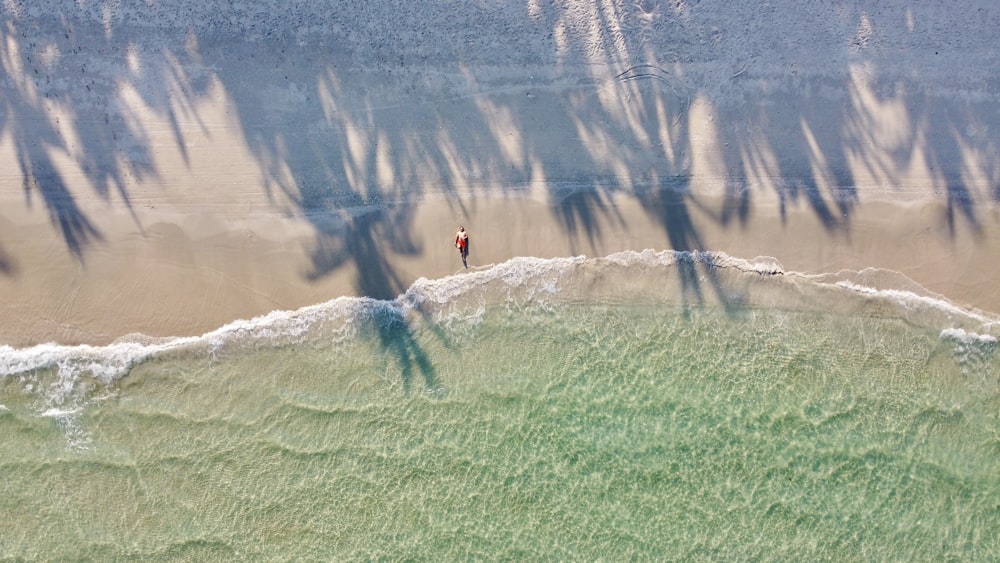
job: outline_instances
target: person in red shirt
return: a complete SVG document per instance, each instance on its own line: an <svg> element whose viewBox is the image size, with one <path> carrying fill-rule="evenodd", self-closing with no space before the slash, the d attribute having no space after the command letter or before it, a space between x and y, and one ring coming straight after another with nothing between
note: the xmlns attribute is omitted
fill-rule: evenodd
<svg viewBox="0 0 1000 563"><path fill-rule="evenodd" d="M459 251L464 267L467 268L467 259L469 252L469 243L468 234L463 226L460 226L456 234L455 240L454 244Z"/></svg>

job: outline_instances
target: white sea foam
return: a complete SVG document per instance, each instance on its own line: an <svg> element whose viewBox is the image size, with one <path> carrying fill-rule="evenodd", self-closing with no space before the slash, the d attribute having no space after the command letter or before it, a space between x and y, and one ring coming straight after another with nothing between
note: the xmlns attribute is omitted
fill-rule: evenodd
<svg viewBox="0 0 1000 563"><path fill-rule="evenodd" d="M749 260L717 252L692 251L688 252L646 250L621 252L593 260L582 256L546 259L520 256L499 264L439 279L420 278L395 300L381 301L369 298L344 297L291 311L279 310L249 319L237 320L199 336L160 339L126 338L105 346L43 344L25 348L0 346L0 377L23 378L22 390L46 395L45 408L66 404L81 378L92 378L105 386L124 376L136 365L156 355L178 350L201 349L211 356L230 345L263 346L294 344L303 338L322 338L333 343L356 334L361 320L398 322L410 314L430 315L435 322L476 321L495 305L548 307L588 271L609 266L625 270L627 276L641 275L642 270L663 271L679 263L695 263L709 269L728 269L761 276L783 276L787 274L775 258L759 257ZM903 316L920 311L933 310L949 318L962 318L989 328L995 321L978 312L965 310L945 300L896 289L877 289L844 280L831 284L813 283L857 295L881 298L899 308ZM942 332L942 338L967 339L973 333L951 326ZM31 374L53 369L56 378L46 379L44 386ZM990 334L975 334L980 342L996 342ZM581 295L567 295L567 299L587 297L585 283Z"/></svg>
<svg viewBox="0 0 1000 563"><path fill-rule="evenodd" d="M528 257L518 257L484 269L433 280L421 277L399 298L405 303L411 306L418 306L428 303L444 304L473 289L500 281L508 287L524 288L529 287L548 293L556 293L558 279L572 269L586 261L585 256L547 259Z"/></svg>
<svg viewBox="0 0 1000 563"><path fill-rule="evenodd" d="M49 408L40 413L40 416L48 418L65 419L70 418L80 413L81 407L76 406L69 408L61 408L55 407Z"/></svg>
<svg viewBox="0 0 1000 563"><path fill-rule="evenodd" d="M878 289L844 280L835 283L834 285L862 295L880 297L892 302L906 311L929 310L934 310L946 315L964 318L982 323L985 326L993 326L997 320L988 317L980 312L963 308L943 299L917 294L906 290L890 289Z"/></svg>
<svg viewBox="0 0 1000 563"><path fill-rule="evenodd" d="M949 328L941 331L939 339L953 344L953 352L955 361L969 384L977 386L983 392L991 393L997 382L995 375L990 367L989 359L995 355L997 347L997 338L991 335L967 331L960 328Z"/></svg>
<svg viewBox="0 0 1000 563"><path fill-rule="evenodd" d="M989 346L996 345L998 341L997 337L987 334L981 334L964 330L960 328L948 328L941 331L940 336L941 340L951 340L961 344L978 345Z"/></svg>
<svg viewBox="0 0 1000 563"><path fill-rule="evenodd" d="M57 367L62 372L85 373L105 383L112 381L136 363L145 359L159 347L134 343L117 343L104 346L92 346L88 345L66 346L50 343L24 348L15 348L5 345L0 346L0 376L9 376Z"/></svg>
<svg viewBox="0 0 1000 563"><path fill-rule="evenodd" d="M763 275L782 275L786 272L778 261L771 257L763 257L759 256L751 260L734 257L722 252L714 251L675 251L671 250L657 251L650 249L646 249L642 251L624 251L607 256L603 260L624 267L630 267L638 265L649 267L662 266L671 266L681 262L692 262L718 268L730 268L749 273L755 273Z"/></svg>

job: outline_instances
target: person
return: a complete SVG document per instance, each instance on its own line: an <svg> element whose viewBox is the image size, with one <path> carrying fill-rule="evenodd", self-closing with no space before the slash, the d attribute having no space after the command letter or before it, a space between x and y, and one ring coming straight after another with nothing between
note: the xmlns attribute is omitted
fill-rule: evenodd
<svg viewBox="0 0 1000 563"><path fill-rule="evenodd" d="M454 244L459 251L464 267L467 268L467 259L469 252L469 243L468 234L463 226L460 226L456 234L455 240Z"/></svg>

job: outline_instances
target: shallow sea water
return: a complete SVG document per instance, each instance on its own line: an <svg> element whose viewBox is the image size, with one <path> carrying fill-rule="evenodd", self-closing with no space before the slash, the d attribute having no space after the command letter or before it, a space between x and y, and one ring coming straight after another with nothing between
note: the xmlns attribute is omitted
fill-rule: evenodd
<svg viewBox="0 0 1000 563"><path fill-rule="evenodd" d="M712 254L689 262L704 295L719 290L719 303L681 286L650 292L663 279L683 279L678 254L646 254L604 260L517 261L453 279L421 282L395 302L349 299L245 322L192 340L152 342L134 338L106 348L0 348L5 374L0 382L0 458L2 462L0 557L59 559L154 558L167 560L272 559L793 559L996 560L1000 555L1000 370L994 324L911 294L871 291L845 284L793 291L756 266L736 268ZM831 294L858 306L802 307ZM915 317L914 302L945 313Z"/></svg>

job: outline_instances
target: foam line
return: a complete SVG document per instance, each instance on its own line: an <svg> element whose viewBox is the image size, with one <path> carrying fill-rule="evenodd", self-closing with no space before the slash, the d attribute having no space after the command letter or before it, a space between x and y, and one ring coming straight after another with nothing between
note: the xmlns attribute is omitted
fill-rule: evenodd
<svg viewBox="0 0 1000 563"><path fill-rule="evenodd" d="M430 307L447 307L457 300L481 290L518 302L544 306L561 295L564 286L586 267L591 268L613 267L634 270L629 276L641 276L644 269L660 271L680 263L695 263L707 268L726 269L765 277L789 275L775 259L761 256L750 260L730 256L721 252L696 251L686 252L647 250L615 253L602 258L570 257L553 258L517 257L496 265L439 279L420 278L401 295L390 301L351 297L340 297L327 302L294 310L278 310L250 319L234 321L200 336L156 339L132 335L106 346L43 344L21 349L0 344L0 377L8 377L56 368L61 378L70 381L86 374L106 384L125 375L136 365L155 355L181 349L202 349L210 355L233 342L266 345L293 344L321 324L329 338L338 339L354 334L360 320L401 316ZM985 329L996 325L996 321L976 311L969 311L944 300L895 289L876 289L845 280L830 284L803 276L810 283L865 297L881 297L901 308L904 313L928 309L981 324ZM470 310L469 314L482 314L482 303Z"/></svg>

